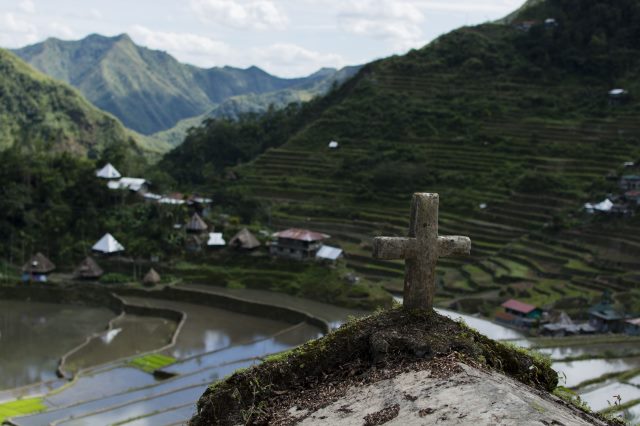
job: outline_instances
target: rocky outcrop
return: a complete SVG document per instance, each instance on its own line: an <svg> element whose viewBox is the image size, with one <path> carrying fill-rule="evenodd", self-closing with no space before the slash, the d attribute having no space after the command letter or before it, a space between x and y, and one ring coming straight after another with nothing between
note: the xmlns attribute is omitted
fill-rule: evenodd
<svg viewBox="0 0 640 426"><path fill-rule="evenodd" d="M444 377L436 375L429 369L402 373L392 378L365 386L350 386L344 396L326 406L312 412L292 407L289 411L292 422L304 425L377 425L382 424L404 426L433 424L454 425L605 425L606 423L547 393L539 391L494 371L481 369L461 363L456 363L450 376Z"/></svg>
<svg viewBox="0 0 640 426"><path fill-rule="evenodd" d="M290 352L270 358L260 365L239 372L211 386L199 400L197 414L190 420L192 425L224 425L255 424L264 425L319 424L345 425L478 424L512 425L517 424L556 425L607 424L605 421L551 395L558 382L557 373L550 368L550 361L517 348L491 340L466 326L432 312L407 310L398 308L376 314L350 323L320 339L308 343Z"/></svg>

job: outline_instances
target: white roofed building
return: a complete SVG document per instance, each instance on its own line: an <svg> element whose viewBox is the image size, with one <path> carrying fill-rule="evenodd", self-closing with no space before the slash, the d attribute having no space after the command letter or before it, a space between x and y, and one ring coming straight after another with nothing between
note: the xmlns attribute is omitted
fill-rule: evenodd
<svg viewBox="0 0 640 426"><path fill-rule="evenodd" d="M226 242L223 237L223 233L209 233L209 238L207 242L207 246L210 247L222 247L226 246Z"/></svg>
<svg viewBox="0 0 640 426"><path fill-rule="evenodd" d="M111 254L123 251L125 250L124 246L117 241L110 233L106 233L98 242L93 245L92 250L96 252L107 254Z"/></svg>
<svg viewBox="0 0 640 426"><path fill-rule="evenodd" d="M118 179L122 176L119 172L112 164L109 163L96 172L96 176L100 178L107 179Z"/></svg>
<svg viewBox="0 0 640 426"><path fill-rule="evenodd" d="M328 145L329 148L332 149L337 149L339 147L339 143L336 141L330 141Z"/></svg>
<svg viewBox="0 0 640 426"><path fill-rule="evenodd" d="M343 256L343 250L339 248L325 245L322 245L316 254L316 260L335 262Z"/></svg>
<svg viewBox="0 0 640 426"><path fill-rule="evenodd" d="M148 183L145 179L141 178L136 178L124 177L117 180L112 180L107 183L108 189L117 190L129 190L135 192L139 192L143 193L147 192L148 187Z"/></svg>

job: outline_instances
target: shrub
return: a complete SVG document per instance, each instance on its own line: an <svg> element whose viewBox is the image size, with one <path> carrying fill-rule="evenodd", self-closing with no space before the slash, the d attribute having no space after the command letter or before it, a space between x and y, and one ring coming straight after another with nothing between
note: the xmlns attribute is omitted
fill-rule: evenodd
<svg viewBox="0 0 640 426"><path fill-rule="evenodd" d="M123 274L117 273L107 273L101 277L99 281L102 283L107 284L113 284L126 283L132 281L131 277Z"/></svg>

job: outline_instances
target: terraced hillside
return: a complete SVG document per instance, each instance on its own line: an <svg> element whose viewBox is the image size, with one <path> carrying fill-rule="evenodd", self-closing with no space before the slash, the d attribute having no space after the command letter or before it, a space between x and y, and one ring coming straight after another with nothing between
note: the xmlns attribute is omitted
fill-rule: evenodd
<svg viewBox="0 0 640 426"><path fill-rule="evenodd" d="M403 262L372 261L370 241L374 235L405 235L408 225L410 195L416 191L438 192L441 196L440 233L469 235L473 241L472 258L440 260L440 302L457 302L462 309L489 314L509 295L541 305L553 304L577 315L605 289L612 289L630 311L640 311L640 285L637 240L639 220L590 218L579 210L584 202L616 190L616 182L606 176L620 172L624 162L640 159L640 126L636 123L640 104L632 95L625 103L611 103L607 91L621 86L633 93L640 93L636 77L640 70L633 38L639 35L640 8L635 1L585 1L577 11L569 0L532 2L509 21L536 19L538 23L526 32L510 24L490 24L454 31L424 48L367 65L352 80L292 118L289 129L281 129L279 144L256 132L256 145L272 147L251 162L234 168L239 180L227 183L270 205L272 225L307 227L333 235L334 242L346 249L348 264L364 276L384 283L389 290L401 290ZM189 156L205 168L226 153L220 142L228 129L211 127L163 164L180 180L180 168L193 172L195 163L187 161ZM332 151L326 146L330 140L340 141L340 148ZM547 17L556 19L556 25L542 24ZM597 12L606 6L607 14Z"/></svg>

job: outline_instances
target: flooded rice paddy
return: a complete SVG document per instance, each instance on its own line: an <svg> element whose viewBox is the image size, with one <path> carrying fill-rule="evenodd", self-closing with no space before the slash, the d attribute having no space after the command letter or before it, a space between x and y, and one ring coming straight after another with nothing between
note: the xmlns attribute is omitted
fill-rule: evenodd
<svg viewBox="0 0 640 426"><path fill-rule="evenodd" d="M267 356L299 345L322 334L319 329L306 323L292 324L176 301L135 297L126 297L126 301L131 304L177 310L187 314L173 345L168 347L177 323L160 318L125 315L112 321L111 329L107 331L106 326L115 315L109 311L51 305L29 304L20 308L29 312L20 323L27 325L18 327L15 320L10 320L13 335L24 329L28 335L33 325L42 322L49 325L49 331L64 329L67 344L57 352L63 353L83 341L85 336L97 333L91 341L69 359L69 365L75 368L103 364L83 371L74 382L48 394L44 401L48 411L12 420L19 426L32 426L53 423L63 425L121 424L134 426L179 424L192 416L198 398L209 384L237 370L260 362ZM640 356L611 359L595 359L567 362L560 359L586 355L603 356L624 354L634 355L635 345L601 344L542 350L556 360L553 365L561 374L563 384L570 387L608 373L640 368ZM190 285L189 290L205 291L304 311L337 327L349 317L362 315L366 312L348 310L283 295L251 290L231 290ZM640 398L640 375L623 382L612 380L585 387L578 392L596 410L606 408L615 395L621 395L623 402ZM172 356L178 360L162 370L175 376L165 380L157 380L152 374L112 360L159 348L164 354ZM439 309L441 314L462 319L470 326L496 340L509 340L523 346L530 346L532 342L519 332L480 318ZM54 356L50 373L32 375L38 380L53 378L57 360ZM47 393L50 388L34 385L32 393ZM639 416L640 406L629 409L629 416ZM0 356L7 356L1 352L4 345L0 344ZM67 324L75 333L68 333ZM32 344L37 353L39 344ZM86 317L95 321L81 321ZM29 338L23 344L29 347Z"/></svg>
<svg viewBox="0 0 640 426"><path fill-rule="evenodd" d="M59 359L67 352L84 342L88 336L106 330L107 324L115 315L111 310L103 308L93 308L43 303L12 301L0 301L0 390L18 387L38 382L56 379L55 374Z"/></svg>
<svg viewBox="0 0 640 426"><path fill-rule="evenodd" d="M151 351L171 343L172 338L177 326L176 322L164 318L126 314L112 321L112 328L99 334L90 340L88 344L72 354L68 357L64 366L65 370L74 373L81 369L109 362L115 360Z"/></svg>
<svg viewBox="0 0 640 426"><path fill-rule="evenodd" d="M137 297L124 297L125 302L135 305L170 309L186 313L186 319L178 336L174 346L164 352L169 355L181 359L235 345L264 339L288 327L287 323L260 318L195 304L159 299L148 299Z"/></svg>

